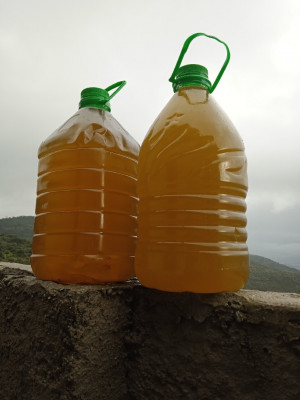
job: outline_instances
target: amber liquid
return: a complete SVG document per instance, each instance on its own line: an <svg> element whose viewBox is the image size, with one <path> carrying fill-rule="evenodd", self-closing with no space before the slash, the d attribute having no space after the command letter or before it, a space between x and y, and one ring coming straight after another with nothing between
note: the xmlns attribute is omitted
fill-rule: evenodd
<svg viewBox="0 0 300 400"><path fill-rule="evenodd" d="M82 108L40 146L37 189L36 213L31 263L34 274L39 279L70 283L97 283L127 280L134 275L134 257L137 229L137 197L136 192L138 145L108 112L92 108Z"/></svg>
<svg viewBox="0 0 300 400"><path fill-rule="evenodd" d="M246 160L243 143L238 133L230 121L205 89L195 88L183 88L175 94L152 126L141 147L138 172L139 217L138 222L138 240L136 252L135 269L138 278L143 285L161 290L179 292L187 291L201 293L210 293L226 291L236 291L245 285L249 272L249 257L246 242L246 203L247 183Z"/></svg>

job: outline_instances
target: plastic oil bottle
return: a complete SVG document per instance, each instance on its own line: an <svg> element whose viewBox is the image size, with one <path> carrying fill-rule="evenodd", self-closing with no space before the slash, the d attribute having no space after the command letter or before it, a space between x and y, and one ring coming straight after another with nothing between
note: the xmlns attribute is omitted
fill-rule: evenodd
<svg viewBox="0 0 300 400"><path fill-rule="evenodd" d="M134 259L137 225L137 201L136 188L139 145L111 115L109 100L127 83L123 80L105 89L93 88L84 89L81 93L81 99L78 111L41 144L38 153L39 159L37 189L36 212L31 263L34 274L38 279L69 283L97 283L127 280L134 275ZM109 91L116 89L110 96Z"/></svg>
<svg viewBox="0 0 300 400"><path fill-rule="evenodd" d="M138 171L139 216L135 268L137 277L144 286L166 291L181 292L211 293L238 290L245 285L249 272L249 257L246 242L246 205L247 181L246 160L243 143L237 131L230 120L218 105L211 94L217 85L230 59L229 47L217 38L197 32L186 40L170 80L173 85L174 94L151 127L141 147ZM198 36L207 36L225 45L227 53L226 59L214 83L209 82L207 69L203 66L192 64L181 66L180 65L191 41Z"/></svg>

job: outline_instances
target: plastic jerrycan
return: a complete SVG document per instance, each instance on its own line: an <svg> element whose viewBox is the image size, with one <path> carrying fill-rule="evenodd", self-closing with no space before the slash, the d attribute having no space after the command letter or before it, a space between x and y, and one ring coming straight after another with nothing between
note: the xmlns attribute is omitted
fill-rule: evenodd
<svg viewBox="0 0 300 400"><path fill-rule="evenodd" d="M36 210L31 264L34 274L38 279L69 283L97 283L127 280L134 275L134 259L137 225L137 201L136 188L139 145L111 115L109 101L127 82L122 81L103 89L93 87L82 90L78 111L40 145L38 153L39 160L38 171ZM116 89L110 96L109 91Z"/></svg>
<svg viewBox="0 0 300 400"><path fill-rule="evenodd" d="M138 173L138 192L139 202L138 239L136 251L135 268L138 279L144 286L166 291L181 292L212 293L238 290L244 286L248 278L249 270L249 256L246 241L246 205L247 181L246 160L243 143L236 129L211 95L218 83L230 59L230 54L227 44L214 37L199 32L188 38L185 42L170 80L173 85L174 94L153 124L145 138L140 151ZM199 36L206 36L223 44L227 52L227 57L214 83L209 82L207 69L200 65L192 64L180 66L183 58L192 40Z"/></svg>

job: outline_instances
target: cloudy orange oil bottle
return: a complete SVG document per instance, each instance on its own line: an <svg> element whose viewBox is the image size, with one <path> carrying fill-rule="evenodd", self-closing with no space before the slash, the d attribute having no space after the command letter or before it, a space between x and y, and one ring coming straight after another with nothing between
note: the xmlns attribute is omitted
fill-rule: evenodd
<svg viewBox="0 0 300 400"><path fill-rule="evenodd" d="M218 105L211 94L217 85L230 59L230 53L227 45L215 37L198 33L189 37L185 42L170 80L173 85L174 94L151 127L141 147L138 172L139 217L135 267L137 277L144 286L165 291L207 293L238 290L244 286L248 278L249 270L249 257L246 242L246 205L247 181L246 160L243 143L237 131L230 120ZM192 40L199 36L206 36L223 44L227 52L227 57L214 83L210 84L207 68L194 64L180 66L183 58Z"/></svg>
<svg viewBox="0 0 300 400"><path fill-rule="evenodd" d="M38 279L69 283L100 283L126 280L134 275L134 258L137 224L137 198L136 194L137 164L139 145L122 127L110 113L110 99L127 83L123 80L105 89L95 88L84 89L81 93L81 99L78 111L40 145L38 155L39 159L37 189L36 212L31 263L34 274Z"/></svg>

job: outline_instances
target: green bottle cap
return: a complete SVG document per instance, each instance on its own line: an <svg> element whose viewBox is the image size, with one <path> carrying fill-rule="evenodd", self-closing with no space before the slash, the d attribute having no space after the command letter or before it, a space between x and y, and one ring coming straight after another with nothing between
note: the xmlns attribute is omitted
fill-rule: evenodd
<svg viewBox="0 0 300 400"><path fill-rule="evenodd" d="M85 89L81 91L81 99L79 105L79 109L84 108L96 108L105 110L111 112L110 104L110 100L126 85L126 81L120 81L110 86L105 89L94 87L90 87ZM110 96L109 91L116 88L116 89Z"/></svg>
<svg viewBox="0 0 300 400"><path fill-rule="evenodd" d="M208 78L208 70L204 67L200 65L194 64L189 64L183 66L179 68L177 73L175 82L173 84L174 93L175 92L184 87L193 86L199 86L204 88L208 90L211 88L211 83Z"/></svg>
<svg viewBox="0 0 300 400"><path fill-rule="evenodd" d="M176 64L173 72L169 80L172 84L174 92L176 92L183 87L194 86L202 87L208 90L209 93L212 93L215 89L221 78L229 62L230 58L230 52L228 46L223 42L217 38L213 36L207 35L203 33L195 33L189 37L185 42L182 49ZM213 85L208 78L208 70L203 66L196 64L191 64L180 66L184 56L192 40L199 36L205 36L212 39L216 40L224 45L226 49L227 53L226 59Z"/></svg>

